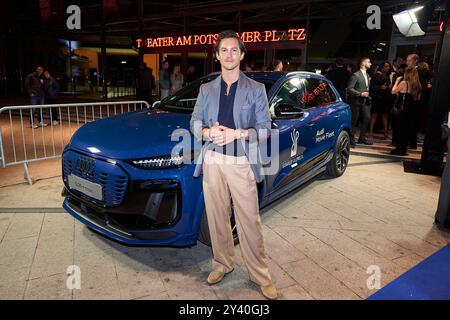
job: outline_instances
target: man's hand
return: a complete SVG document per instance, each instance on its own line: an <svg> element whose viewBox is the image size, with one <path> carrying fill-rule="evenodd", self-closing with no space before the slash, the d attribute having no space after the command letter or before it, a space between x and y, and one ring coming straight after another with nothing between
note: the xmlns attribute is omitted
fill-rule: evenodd
<svg viewBox="0 0 450 320"><path fill-rule="evenodd" d="M225 145L235 140L236 138L236 130L220 125L219 124L220 134L214 137L212 137L213 141L213 143L218 145L221 146Z"/></svg>
<svg viewBox="0 0 450 320"><path fill-rule="evenodd" d="M212 141L215 141L213 140L221 135L220 123L216 122L213 127L212 126L209 130L209 136Z"/></svg>
<svg viewBox="0 0 450 320"><path fill-rule="evenodd" d="M369 96L369 92L362 92L361 95L361 97L368 97Z"/></svg>

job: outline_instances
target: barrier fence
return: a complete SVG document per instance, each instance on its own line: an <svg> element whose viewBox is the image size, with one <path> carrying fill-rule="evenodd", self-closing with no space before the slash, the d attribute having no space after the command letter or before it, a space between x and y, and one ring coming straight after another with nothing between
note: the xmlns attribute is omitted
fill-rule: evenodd
<svg viewBox="0 0 450 320"><path fill-rule="evenodd" d="M146 101L121 101L119 102L106 102L41 105L9 106L0 109L0 163L2 167L23 164L25 177L30 185L32 181L28 169L28 163L38 161L59 158L65 146L70 140L74 132L83 125L92 121L124 113L151 108Z"/></svg>

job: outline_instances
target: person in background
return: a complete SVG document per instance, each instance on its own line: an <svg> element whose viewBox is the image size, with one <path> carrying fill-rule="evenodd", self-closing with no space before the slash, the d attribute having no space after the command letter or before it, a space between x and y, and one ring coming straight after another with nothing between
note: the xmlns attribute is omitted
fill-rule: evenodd
<svg viewBox="0 0 450 320"><path fill-rule="evenodd" d="M159 76L160 100L162 100L168 96L171 87L170 78L169 67L169 63L166 59L164 62L163 60L163 66L160 70L159 72Z"/></svg>
<svg viewBox="0 0 450 320"><path fill-rule="evenodd" d="M402 63L397 69L397 71L392 75L392 79L391 83L395 85L396 80L399 76L402 77L404 76L404 73L407 67L407 63ZM398 132L397 128L397 120L400 118L397 116L390 115L391 126L392 132ZM397 146L397 135L393 133L392 138L392 144L393 146ZM395 100L395 97L393 97L393 100Z"/></svg>
<svg viewBox="0 0 450 320"><path fill-rule="evenodd" d="M398 74L399 73L399 69L400 67L403 63L403 58L401 57L396 57L393 62L392 67L392 72L394 72ZM395 79L394 80L395 82Z"/></svg>
<svg viewBox="0 0 450 320"><path fill-rule="evenodd" d="M416 54L409 54L407 57L406 61L407 67L411 68L412 67L417 68L419 61L419 56Z"/></svg>
<svg viewBox="0 0 450 320"><path fill-rule="evenodd" d="M346 68L349 73L352 74L356 71L356 69L354 65L355 64L349 63L347 65L346 63Z"/></svg>
<svg viewBox="0 0 450 320"><path fill-rule="evenodd" d="M44 84L45 99L47 104L55 104L57 101L59 88L59 84L58 83L50 73L49 71L45 71L44 74L45 81ZM52 125L55 125L54 126L59 124L59 114L57 108L51 108L51 117Z"/></svg>
<svg viewBox="0 0 450 320"><path fill-rule="evenodd" d="M327 77L328 73L332 70L332 65L330 64L325 64L327 65L323 65L321 69L321 73L320 74L325 77Z"/></svg>
<svg viewBox="0 0 450 320"><path fill-rule="evenodd" d="M155 85L155 81L150 68L148 68L146 63L142 63L139 68L138 77L136 83L138 95L138 99L141 100L151 103L151 94L153 90Z"/></svg>
<svg viewBox="0 0 450 320"><path fill-rule="evenodd" d="M408 143L408 147L412 149L417 149L417 143L418 123L419 119L418 118L419 100L413 100L409 115L410 122L408 125L409 130ZM413 68L418 69L419 57L417 54L410 54L407 56L406 63L408 68ZM419 76L419 82L420 80L420 74Z"/></svg>
<svg viewBox="0 0 450 320"><path fill-rule="evenodd" d="M35 71L27 75L25 81L24 86L26 90L30 97L30 105L43 105L45 102L44 81L43 76L44 68L40 65L38 65L35 70ZM30 127L36 128L44 126L48 125L43 123L42 114L42 109L30 108ZM37 110L38 123L34 122L34 115Z"/></svg>
<svg viewBox="0 0 450 320"><path fill-rule="evenodd" d="M392 85L390 81L391 66L389 62L385 61L380 67L377 71L372 78L370 91L371 90L373 99L372 102L372 112L369 129L369 137L373 138L373 129L379 114L382 118L384 137L386 141L388 138L388 119L391 108L393 102L391 93Z"/></svg>
<svg viewBox="0 0 450 320"><path fill-rule="evenodd" d="M421 82L422 88L421 98L419 102L418 111L418 118L419 116L418 125L418 132L424 136L426 129L426 122L429 109L432 87L432 74L430 70L429 65L425 62L419 62L417 69L419 73L419 78Z"/></svg>
<svg viewBox="0 0 450 320"><path fill-rule="evenodd" d="M180 68L182 67L178 63L174 65L174 68L172 73L170 76L171 85L171 89L170 93L173 94L180 90L183 87L184 83L184 75L181 73Z"/></svg>
<svg viewBox="0 0 450 320"><path fill-rule="evenodd" d="M254 61L249 60L248 62L244 64L244 71L255 71L256 69L256 67Z"/></svg>
<svg viewBox="0 0 450 320"><path fill-rule="evenodd" d="M283 71L283 64L281 60L276 59L275 61L274 59L273 66L273 71L275 72L279 72Z"/></svg>
<svg viewBox="0 0 450 320"><path fill-rule="evenodd" d="M358 143L369 145L374 143L366 137L366 132L370 121L372 100L369 90L371 81L368 72L372 64L369 58L365 57L360 60L360 70L356 71L351 77L347 87L347 92L349 95L349 101L352 113L352 130L353 132L351 141L351 145L355 147L355 141L354 137L357 124L361 117L360 131Z"/></svg>
<svg viewBox="0 0 450 320"><path fill-rule="evenodd" d="M408 141L408 137L410 137L411 128L411 124L415 115L414 111L415 105L420 98L421 92L421 85L420 83L417 69L413 67L409 67L405 70L404 77L401 76L397 77L396 81L391 91L392 93L397 95L397 103L402 100L403 109L396 117L396 125L393 134L396 138L396 148L390 152L392 154L404 156L407 155Z"/></svg>
<svg viewBox="0 0 450 320"><path fill-rule="evenodd" d="M331 81L337 90L343 100L346 101L346 89L348 82L349 82L351 73L345 68L344 64L344 60L342 57L338 57L337 59L336 57L335 63L331 71L327 73L327 78Z"/></svg>
<svg viewBox="0 0 450 320"><path fill-rule="evenodd" d="M191 64L188 68L186 74L186 85L189 84L197 79L196 71L195 66Z"/></svg>

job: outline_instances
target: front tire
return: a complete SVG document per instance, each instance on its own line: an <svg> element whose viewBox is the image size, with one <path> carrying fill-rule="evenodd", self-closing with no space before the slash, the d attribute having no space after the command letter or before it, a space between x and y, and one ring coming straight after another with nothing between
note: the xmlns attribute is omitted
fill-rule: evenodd
<svg viewBox="0 0 450 320"><path fill-rule="evenodd" d="M202 219L199 232L198 235L198 240L204 244L210 247L212 246L207 217L206 210L203 213ZM236 224L234 216L233 207L232 209L232 213L230 217L230 222L232 230L233 239L234 245L238 244L239 240L237 232Z"/></svg>
<svg viewBox="0 0 450 320"><path fill-rule="evenodd" d="M334 154L332 159L327 165L326 172L328 176L335 177L340 177L345 171L348 165L350 152L350 137L347 131L342 131L337 138L334 150Z"/></svg>

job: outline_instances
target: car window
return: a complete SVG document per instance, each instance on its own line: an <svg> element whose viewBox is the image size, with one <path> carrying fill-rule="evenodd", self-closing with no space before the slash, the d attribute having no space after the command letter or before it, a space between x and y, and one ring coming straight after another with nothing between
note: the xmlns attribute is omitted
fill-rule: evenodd
<svg viewBox="0 0 450 320"><path fill-rule="evenodd" d="M305 89L305 85L306 79L298 77L294 77L286 80L279 90L270 103L269 109L273 118L277 114L278 109L284 105L289 105L295 110L301 111L306 108L306 104L302 102L302 98L304 94Z"/></svg>
<svg viewBox="0 0 450 320"><path fill-rule="evenodd" d="M200 87L203 84L211 81L215 79L218 75L214 75L206 78L202 78L193 82L180 90L174 94L161 101L158 107L158 109L166 111L182 113L192 113L199 93ZM270 90L274 83L274 81L269 79L264 79L252 78L255 80L265 85L266 93Z"/></svg>
<svg viewBox="0 0 450 320"><path fill-rule="evenodd" d="M207 83L215 79L218 76L216 75L209 77L200 79L193 82L180 90L174 94L169 96L165 99L162 100L158 107L158 109L166 111L186 113L191 113L195 105L200 88L201 84Z"/></svg>
<svg viewBox="0 0 450 320"><path fill-rule="evenodd" d="M310 78L306 80L306 83L304 95L301 100L308 107L306 108L318 107L330 104L336 102L337 98L329 84L325 81L320 79L314 78Z"/></svg>

